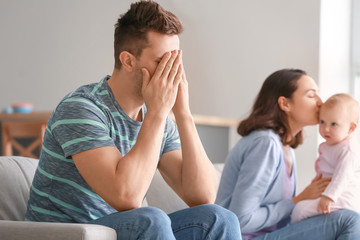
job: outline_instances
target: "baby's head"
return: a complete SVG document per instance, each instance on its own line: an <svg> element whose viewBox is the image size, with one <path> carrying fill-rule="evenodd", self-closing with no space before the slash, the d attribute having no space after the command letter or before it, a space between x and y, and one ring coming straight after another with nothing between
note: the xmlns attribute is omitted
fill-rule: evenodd
<svg viewBox="0 0 360 240"><path fill-rule="evenodd" d="M329 144L333 145L341 142L349 138L352 132L356 129L359 117L359 105L356 100L347 94L335 94L328 99L321 107L320 112L320 122L319 131L321 135L326 141Z"/></svg>

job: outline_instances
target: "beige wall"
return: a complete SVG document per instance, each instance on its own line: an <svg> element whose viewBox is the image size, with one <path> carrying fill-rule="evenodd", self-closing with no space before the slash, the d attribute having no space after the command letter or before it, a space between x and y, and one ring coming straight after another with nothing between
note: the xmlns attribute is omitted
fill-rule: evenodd
<svg viewBox="0 0 360 240"><path fill-rule="evenodd" d="M229 117L242 117L247 113L262 82L271 72L284 67L295 67L304 68L317 80L318 74L319 29L319 1L309 0L298 1L278 0L243 1L233 0L217 1L195 0L164 0L159 2L177 14L183 21L185 30L181 37L181 46L184 52L185 67L190 85L191 106L194 113ZM65 1L45 0L2 0L0 10L1 46L0 63L0 77L2 85L0 92L0 108L18 101L32 101L38 110L51 110L65 94L81 84L97 81L106 74L111 74L113 63L113 26L117 17L128 9L131 1L125 0L90 1L86 0Z"/></svg>
<svg viewBox="0 0 360 240"><path fill-rule="evenodd" d="M242 119L248 112L263 81L270 73L281 68L292 67L305 69L317 82L319 75L319 62L320 0L303 0L299 1L277 0L260 0L256 1L232 0L217 1L195 0L161 0L161 4L179 16L184 23L185 31L180 38L190 90L192 113ZM106 74L111 74L113 63L113 26L117 17L128 9L130 1L126 0L91 1L87 0L64 1L46 0L2 0L0 4L0 27L1 31L0 46L0 109L14 102L24 101L34 103L37 110L52 110L64 95L78 86L86 83L98 81ZM299 167L300 189L308 183L313 176L313 165L316 155L317 138L316 127L306 129L306 142L296 151Z"/></svg>

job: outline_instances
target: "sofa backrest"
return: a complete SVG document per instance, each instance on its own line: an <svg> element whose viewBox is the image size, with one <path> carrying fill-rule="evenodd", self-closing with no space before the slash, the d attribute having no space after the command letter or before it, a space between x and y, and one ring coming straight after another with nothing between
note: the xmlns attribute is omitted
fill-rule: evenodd
<svg viewBox="0 0 360 240"><path fill-rule="evenodd" d="M1 156L0 159L0 220L24 220L29 194L30 187L38 164L38 160L30 158L23 157L5 156Z"/></svg>
<svg viewBox="0 0 360 240"><path fill-rule="evenodd" d="M29 196L29 192L36 169L38 164L38 160L30 158L14 156L0 156L0 220L11 220L20 221L24 220L28 200ZM173 212L188 207L185 203L165 182L158 170L157 170L142 206L150 206L157 207L168 213ZM214 164L219 180L224 164Z"/></svg>

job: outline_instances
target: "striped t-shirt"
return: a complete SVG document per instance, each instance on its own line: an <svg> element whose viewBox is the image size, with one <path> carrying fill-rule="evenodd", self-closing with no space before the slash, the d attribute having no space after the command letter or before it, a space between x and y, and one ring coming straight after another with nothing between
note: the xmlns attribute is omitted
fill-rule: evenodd
<svg viewBox="0 0 360 240"><path fill-rule="evenodd" d="M31 221L64 222L75 222L82 223L97 219L117 211L106 203L85 181L79 173L71 157L73 154L92 149L107 146L116 146L124 157L135 144L142 124L132 119L124 112L116 101L106 81L111 77L107 76L99 82L83 86L66 96L57 107L48 121L38 167L31 187L26 216L26 220ZM171 119L167 118L160 154L174 150L181 149L180 141L176 125ZM142 107L143 119L146 112L146 106Z"/></svg>

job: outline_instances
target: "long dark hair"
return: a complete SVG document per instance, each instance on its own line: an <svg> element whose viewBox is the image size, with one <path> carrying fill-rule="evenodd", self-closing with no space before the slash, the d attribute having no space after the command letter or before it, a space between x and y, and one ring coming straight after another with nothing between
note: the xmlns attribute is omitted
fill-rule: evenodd
<svg viewBox="0 0 360 240"><path fill-rule="evenodd" d="M290 99L297 88L297 81L303 76L308 74L304 71L299 69L282 69L271 74L264 82L259 93L258 94L250 114L247 118L240 122L238 129L238 133L242 136L246 136L255 130L262 129L272 129L280 136L281 140L284 145L288 144L295 149L303 141L302 130L295 137L291 137L290 128L286 113L279 107L278 100L280 96L283 96Z"/></svg>

